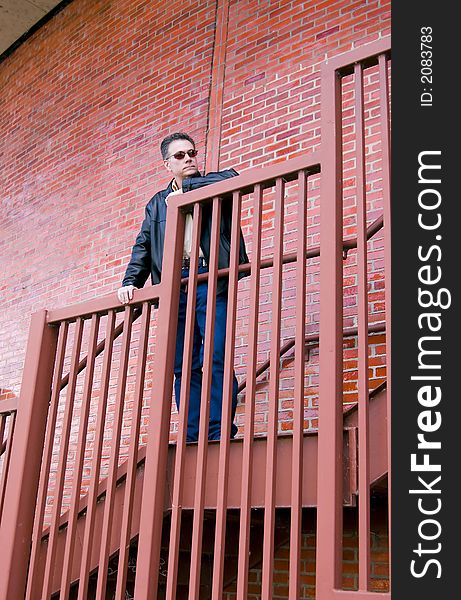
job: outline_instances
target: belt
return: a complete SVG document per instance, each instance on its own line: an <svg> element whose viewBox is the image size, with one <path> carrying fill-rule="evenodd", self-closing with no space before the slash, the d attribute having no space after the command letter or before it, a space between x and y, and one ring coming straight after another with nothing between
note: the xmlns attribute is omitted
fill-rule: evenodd
<svg viewBox="0 0 461 600"><path fill-rule="evenodd" d="M189 269L190 267L190 257L183 257L182 262L182 269ZM198 268L201 268L209 266L208 265L205 258L203 257L198 257Z"/></svg>

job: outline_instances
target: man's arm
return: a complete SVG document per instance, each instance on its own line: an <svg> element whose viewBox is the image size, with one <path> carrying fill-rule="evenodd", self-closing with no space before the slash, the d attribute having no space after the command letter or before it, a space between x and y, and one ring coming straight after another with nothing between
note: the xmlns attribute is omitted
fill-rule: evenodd
<svg viewBox="0 0 461 600"><path fill-rule="evenodd" d="M240 175L234 168L229 169L217 172L211 172L204 176L195 176L190 178L184 179L182 186L183 193L197 189ZM223 202L222 208L224 219L223 221L224 225L224 232L230 242L230 226L232 210L232 199L230 196L229 201Z"/></svg>
<svg viewBox="0 0 461 600"><path fill-rule="evenodd" d="M229 169L217 172L211 172L204 176L197 176L184 179L182 185L182 190L184 193L227 179L238 175L238 173L234 168Z"/></svg>
<svg viewBox="0 0 461 600"><path fill-rule="evenodd" d="M145 211L145 218L132 250L131 257L122 282L122 286L118 289L117 294L119 301L124 304L128 303L132 298L134 289L143 287L150 273L151 255L150 251L151 247L150 228L150 204L148 204Z"/></svg>
<svg viewBox="0 0 461 600"><path fill-rule="evenodd" d="M233 177L240 175L235 169L231 168L223 171L209 173L204 176L198 176L185 179L182 186L183 192L190 191ZM222 231L227 238L230 245L231 234L232 204L231 197L228 201L224 201L222 205L222 223L223 229ZM240 232L239 264L245 264L249 262L244 239L243 232ZM247 276L249 273L239 274L239 278Z"/></svg>

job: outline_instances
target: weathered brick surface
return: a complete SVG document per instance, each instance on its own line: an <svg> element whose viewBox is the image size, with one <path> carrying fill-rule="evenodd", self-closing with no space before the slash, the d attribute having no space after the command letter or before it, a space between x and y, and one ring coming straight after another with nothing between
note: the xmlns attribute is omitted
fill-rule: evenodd
<svg viewBox="0 0 461 600"><path fill-rule="evenodd" d="M19 392L30 313L38 309L58 307L111 292L118 287L147 200L168 181L159 160L159 145L164 133L181 127L190 131L202 149L204 141L215 7L215 2L172 2L167 5L160 2L93 2L75 0L0 65L1 188L2 192L1 243L3 269L1 275L2 317L0 351L1 385Z"/></svg>
<svg viewBox="0 0 461 600"><path fill-rule="evenodd" d="M0 384L18 394L30 313L40 308L60 306L114 291L119 282L147 199L168 180L158 159L158 144L165 132L180 128L190 131L204 152L215 13L215 2L157 2L93 2L75 0L0 64L1 187L2 191L1 238L3 265L0 282L3 306L0 342ZM320 94L319 68L324 59L389 33L389 2L257 2L253 0L231 2L224 92L221 167L235 166L240 170L289 158L316 147L319 141Z"/></svg>
<svg viewBox="0 0 461 600"><path fill-rule="evenodd" d="M200 164L204 165L216 11L216 3L210 0L151 2L139 0L75 0L0 64L0 185L1 201L0 226L2 318L0 324L0 399L19 396L30 314L41 308L56 308L113 292L119 286L147 200L169 180L159 159L159 143L166 133L179 129L187 131L198 141ZM320 66L327 59L390 33L390 0L309 0L231 0L223 93L220 168L234 167L240 171L285 160L317 149L320 143ZM382 212L382 185L376 69L366 75L366 119L368 219L373 220ZM344 85L344 237L356 236L356 178L355 174L352 78ZM384 296L382 234L369 244L370 322L383 320ZM246 377L250 280L240 282L235 362L238 379ZM258 364L269 357L272 322L272 270L261 275ZM318 384L318 345L312 345L305 369L305 429L317 428ZM279 431L289 431L292 427L294 361L292 352L281 360ZM344 264L344 327L357 326L357 254L352 250ZM281 343L294 335L295 297L295 270L290 264L284 268ZM319 333L319 258L308 261L307 334ZM344 403L357 401L357 338L349 338L344 345ZM309 180L308 245L319 245L320 176ZM104 443L102 474L106 472L110 446L121 344L116 344ZM385 336L381 334L370 337L370 373L373 387L385 378ZM296 251L296 193L287 185L285 220L285 252ZM132 343L120 455L126 454L130 428L136 346ZM263 215L262 257L271 257L274 241L273 193L266 193ZM146 441L147 411L155 381L152 362L155 346L154 334L149 349L140 440ZM257 389L256 433L264 434L267 427L268 374L262 376ZM98 391L96 385L90 417L83 481L84 492L90 475ZM69 468L66 478L64 502L68 502L78 431L78 418L72 423ZM242 225L251 258L252 198L243 199ZM78 379L75 415L79 414L84 372ZM241 394L237 417L240 427L244 423L245 394ZM56 451L52 463L51 486L56 474L58 455ZM100 358L95 371L102 371ZM172 436L177 428L173 417ZM59 414L63 414L64 393Z"/></svg>

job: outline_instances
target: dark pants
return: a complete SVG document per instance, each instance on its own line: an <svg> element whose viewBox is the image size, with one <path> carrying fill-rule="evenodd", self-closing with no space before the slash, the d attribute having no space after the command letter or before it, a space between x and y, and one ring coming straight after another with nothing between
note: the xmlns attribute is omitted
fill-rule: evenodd
<svg viewBox="0 0 461 600"><path fill-rule="evenodd" d="M194 441L198 440L202 379L202 374L205 332L208 285L205 281L197 285L197 291L195 317L188 416L187 441ZM227 294L218 294L216 298L216 308L211 389L209 429L208 438L212 440L220 439L221 427L226 330L227 310ZM175 377L175 393L176 403L179 410L185 329L187 298L187 294L181 289L180 293L174 373ZM237 433L237 428L233 422L237 403L237 396L238 382L233 371L232 415L231 438ZM207 267L200 267L198 273L207 272ZM182 277L188 276L188 270L182 270Z"/></svg>

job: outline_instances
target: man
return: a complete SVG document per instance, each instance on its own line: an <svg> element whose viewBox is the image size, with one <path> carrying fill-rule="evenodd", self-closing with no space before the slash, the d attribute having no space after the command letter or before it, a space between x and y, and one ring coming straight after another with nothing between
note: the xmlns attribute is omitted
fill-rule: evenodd
<svg viewBox="0 0 461 600"><path fill-rule="evenodd" d="M163 140L160 147L165 168L174 176L166 190L159 191L146 206L145 217L135 243L118 296L121 303L128 303L132 298L134 288L142 288L150 273L153 284L160 283L161 277L168 198L173 195L196 189L238 175L234 168L201 176L198 169L197 152L193 139L185 133L173 133ZM209 439L216 440L220 438L221 425L227 305L227 280L221 277L217 284L216 309L210 406ZM187 441L198 440L203 358L203 345L205 334L206 310L208 283L202 282L197 284L196 306L187 432ZM187 298L186 290L181 289L180 294L174 371L175 377L175 399L179 410ZM218 266L222 268L229 266L232 202L225 200L222 206ZM210 253L211 221L211 208L205 205L202 210L201 234L198 273L207 272ZM187 214L182 269L182 277L188 277L190 260L192 217ZM237 381L234 371L233 380L231 437L235 436L237 428L233 422L237 403ZM239 259L240 264L248 262L243 236L241 232L240 238Z"/></svg>

